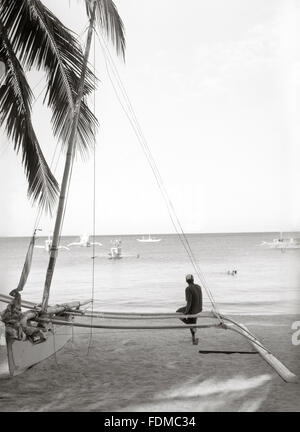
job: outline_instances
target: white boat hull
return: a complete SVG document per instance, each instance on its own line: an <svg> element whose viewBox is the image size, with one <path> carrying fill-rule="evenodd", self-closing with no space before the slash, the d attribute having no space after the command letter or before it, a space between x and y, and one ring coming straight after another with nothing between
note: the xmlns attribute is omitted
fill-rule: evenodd
<svg viewBox="0 0 300 432"><path fill-rule="evenodd" d="M269 242L263 241L261 244L261 246L270 248L275 249L296 249L300 248L300 243L298 239L297 240L292 238L288 239L273 239L273 241Z"/></svg>
<svg viewBox="0 0 300 432"><path fill-rule="evenodd" d="M159 242L162 240L160 239L149 239L151 240L147 239L137 239L137 241L145 243L154 243Z"/></svg>
<svg viewBox="0 0 300 432"><path fill-rule="evenodd" d="M64 325L56 326L54 324L52 330L48 331L47 339L44 341L34 345L30 340L21 341L7 337L6 340L9 372L12 377L22 373L32 366L46 359L64 347L64 345L72 338L72 326L62 326Z"/></svg>

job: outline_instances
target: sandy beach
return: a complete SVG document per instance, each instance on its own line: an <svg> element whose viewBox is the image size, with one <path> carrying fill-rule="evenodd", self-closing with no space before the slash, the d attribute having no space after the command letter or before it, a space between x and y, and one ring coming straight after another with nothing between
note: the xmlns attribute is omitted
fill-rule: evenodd
<svg viewBox="0 0 300 432"><path fill-rule="evenodd" d="M1 411L147 411L195 411L300 411L300 384L286 384L258 354L200 354L198 350L229 350L252 351L251 347L244 339L230 331L211 329L198 331L199 346L192 346L189 331L109 330L93 330L92 338L88 330L76 328L72 342L54 356L35 366L22 375L12 378L2 378L0 382L1 390ZM235 317L249 327L272 352L296 374L300 376L300 347L293 345L291 339L292 333L291 324L300 318L292 315L280 316L251 316Z"/></svg>

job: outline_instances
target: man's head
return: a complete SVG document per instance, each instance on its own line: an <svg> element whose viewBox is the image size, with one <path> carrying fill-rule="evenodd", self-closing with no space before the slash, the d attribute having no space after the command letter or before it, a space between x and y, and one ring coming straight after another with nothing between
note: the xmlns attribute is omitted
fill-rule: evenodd
<svg viewBox="0 0 300 432"><path fill-rule="evenodd" d="M187 276L186 274L186 279L187 283L193 283L194 282L194 278L192 274L188 274Z"/></svg>

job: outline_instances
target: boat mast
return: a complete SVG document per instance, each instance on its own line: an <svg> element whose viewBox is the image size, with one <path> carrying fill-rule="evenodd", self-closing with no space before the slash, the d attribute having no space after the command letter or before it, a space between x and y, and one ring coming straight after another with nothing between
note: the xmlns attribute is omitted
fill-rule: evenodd
<svg viewBox="0 0 300 432"><path fill-rule="evenodd" d="M47 312L50 289L57 257L59 239L63 221L63 216L65 205L67 187L70 180L70 174L75 152L75 147L79 117L81 105L81 101L83 96L84 84L91 43L96 11L96 0L94 0L92 12L90 18L88 33L82 69L79 86L72 118L72 127L69 139L67 152L63 176L55 224L50 252L50 256L48 265L44 287L42 303L42 311Z"/></svg>

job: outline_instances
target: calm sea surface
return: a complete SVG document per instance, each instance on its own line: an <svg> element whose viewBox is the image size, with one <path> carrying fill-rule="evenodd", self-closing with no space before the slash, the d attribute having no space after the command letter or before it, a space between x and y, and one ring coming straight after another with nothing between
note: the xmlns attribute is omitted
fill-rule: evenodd
<svg viewBox="0 0 300 432"><path fill-rule="evenodd" d="M60 251L51 289L50 303L54 303L95 298L94 308L99 310L118 311L172 312L184 303L185 274L195 272L177 235L156 235L162 239L160 243L140 243L136 239L142 236L97 236L96 240L104 245L95 247L94 290L93 288L93 247L75 247ZM188 238L195 257L198 262L217 304L222 312L230 314L279 314L300 313L300 270L299 265L300 249L292 249L282 252L276 249L266 249L260 246L261 241L270 241L279 234L265 233L245 234L189 234ZM29 242L29 238L0 238L0 292L6 294L17 286ZM35 248L31 272L23 294L24 299L40 302L49 255L44 249ZM111 241L116 238L121 239L124 258L120 260L108 260ZM61 246L79 240L75 237L62 237ZM237 269L237 276L228 275L227 270ZM43 246L45 238L40 237L35 244ZM210 307L206 294L204 293L205 306Z"/></svg>

